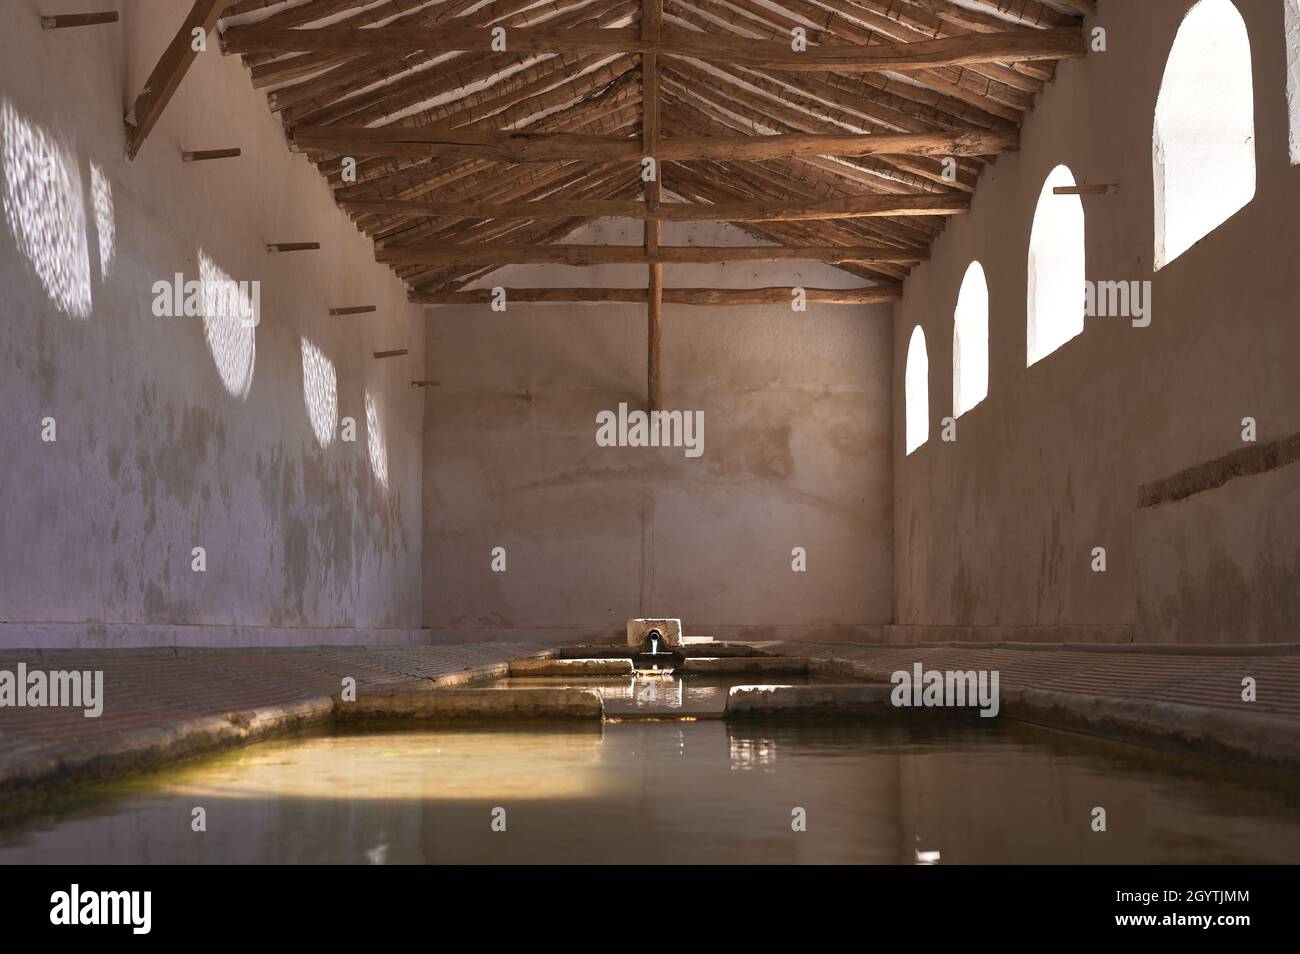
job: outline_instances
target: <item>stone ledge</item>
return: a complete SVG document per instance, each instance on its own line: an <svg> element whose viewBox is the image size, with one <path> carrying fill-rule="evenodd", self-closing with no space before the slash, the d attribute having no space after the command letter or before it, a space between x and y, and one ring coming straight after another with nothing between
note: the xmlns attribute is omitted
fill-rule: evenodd
<svg viewBox="0 0 1300 954"><path fill-rule="evenodd" d="M809 660L803 657L758 656L740 657L689 657L684 661L681 671L690 674L773 674L806 675L809 670Z"/></svg>
<svg viewBox="0 0 1300 954"><path fill-rule="evenodd" d="M676 648L677 652L686 657L737 657L768 656L772 653L744 644L712 643L688 643ZM607 644L586 644L582 645L560 647L557 651L558 658L574 659L579 658L630 658L630 649L625 646L611 646Z"/></svg>
<svg viewBox="0 0 1300 954"><path fill-rule="evenodd" d="M1266 764L1294 770L1300 767L1300 722L1263 715L1251 715L1237 710L1029 688L1002 690L1002 714L1007 718L1196 756Z"/></svg>
<svg viewBox="0 0 1300 954"><path fill-rule="evenodd" d="M114 776L155 769L185 759L327 723L333 714L334 701L325 695L296 703L194 718L85 741L73 747L65 746L45 749L38 755L0 760L0 791L9 799L42 794L46 786L55 781L58 786L102 780Z"/></svg>
<svg viewBox="0 0 1300 954"><path fill-rule="evenodd" d="M513 660L508 665L509 675L513 677L580 677L603 676L631 676L633 672L632 660L625 655L620 658L574 658Z"/></svg>
<svg viewBox="0 0 1300 954"><path fill-rule="evenodd" d="M500 720L519 721L584 719L601 721L605 713L600 695L592 690L569 688L541 688L537 689L450 689L404 690L365 694L352 703L337 702L333 711L341 722L361 720L478 721Z"/></svg>

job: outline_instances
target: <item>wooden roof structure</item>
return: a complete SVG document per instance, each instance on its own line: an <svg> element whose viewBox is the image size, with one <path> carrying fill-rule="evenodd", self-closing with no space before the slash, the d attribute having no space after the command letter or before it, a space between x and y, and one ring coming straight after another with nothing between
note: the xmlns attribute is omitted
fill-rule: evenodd
<svg viewBox="0 0 1300 954"><path fill-rule="evenodd" d="M223 52L241 56L294 149L305 153L332 187L335 198L420 303L485 302L490 292L468 287L504 264L642 263L648 267L645 289L509 289L513 301L645 301L650 312L651 404L657 406L658 315L663 301L712 304L789 301L790 289L663 289L662 266L680 262L797 260L827 262L863 280L858 290L807 289L808 301L867 302L896 298L912 265L924 260L946 217L966 210L983 166L999 153L1017 148L1019 127L1061 58L1085 55L1081 17L1095 12L1095 0L198 0L127 122L132 155L184 71L190 31L220 26ZM762 243L749 247L674 247L660 244L662 221L730 222ZM594 218L640 218L645 234L641 246L560 244L560 240Z"/></svg>

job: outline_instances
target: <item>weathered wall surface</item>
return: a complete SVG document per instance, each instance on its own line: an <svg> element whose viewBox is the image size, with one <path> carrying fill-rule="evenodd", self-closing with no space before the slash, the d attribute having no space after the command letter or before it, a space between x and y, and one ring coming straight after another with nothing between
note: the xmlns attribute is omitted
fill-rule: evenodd
<svg viewBox="0 0 1300 954"><path fill-rule="evenodd" d="M1235 480L1173 502L1139 510L1136 527L1138 632L1170 641L1228 643L1271 641L1296 642L1300 634L1300 547L1295 539L1300 522L1300 464L1295 463Z"/></svg>
<svg viewBox="0 0 1300 954"><path fill-rule="evenodd" d="M971 214L954 220L934 247L933 260L912 273L895 316L895 490L896 638L1039 638L1249 642L1294 640L1300 589L1300 485L1295 467L1231 481L1218 490L1138 512L1137 487L1242 447L1242 418L1255 417L1261 443L1300 431L1300 379L1293 366L1300 347L1300 251L1294 224L1300 208L1300 171L1289 164L1283 5L1269 0L1238 0L1253 44L1257 175L1255 200L1178 259L1153 275L1152 122L1165 59L1187 3L1102 0L1096 24L1107 28L1109 52L1063 63L1024 128L1021 150L1000 158L981 180ZM1085 198L1088 279L1153 281L1154 314L1147 329L1117 318L1089 318L1082 334L1030 368L1025 367L1027 251L1035 204L1045 176L1058 163L1068 164L1078 182L1119 183L1119 195ZM939 441L938 421L952 412L952 314L963 273L973 258L983 262L990 290L990 383L988 399L960 418L956 443ZM909 334L919 323L929 348L931 441L904 457L903 371ZM1091 572L1091 550L1106 547L1107 572Z"/></svg>
<svg viewBox="0 0 1300 954"><path fill-rule="evenodd" d="M223 58L214 43L197 61L136 162L125 162L122 117L179 24L182 5L163 0L120 2L121 24L42 32L38 13L84 12L86 4L49 0L13 0L0 6L0 107L4 113L0 182L6 202L0 234L0 586L0 641L7 645L157 643L362 642L411 638L420 615L420 399L407 382L420 375L424 318L340 212L305 159L288 153L282 134L237 58ZM261 280L261 322L252 335L196 318L154 318L152 285L177 273L198 280L201 254L236 280ZM309 400L331 435L329 365L333 367L338 416L356 418L356 441L320 443L308 413ZM184 164L180 149L242 147L241 159ZM321 251L268 256L266 242L319 241ZM377 315L330 319L329 306L376 303ZM57 183L43 187L32 171L40 155L54 156ZM305 390L301 339L305 336L322 354ZM410 347L411 357L375 362L371 350ZM207 571L191 571L191 548L206 548ZM42 418L55 419L57 441L42 442Z"/></svg>
<svg viewBox="0 0 1300 954"><path fill-rule="evenodd" d="M680 616L688 635L869 638L890 618L890 330L888 306L811 306L802 315L785 306L704 308L665 305L662 338L663 405L668 410L704 411L704 453L692 460L679 448L599 447L595 440L598 411L645 407L646 322L644 305L514 305L497 314L487 306L431 308L426 340L429 373L442 387L425 389L425 623L439 636L567 638L619 632L631 616ZM853 286L856 279L826 266L667 266L664 282L680 287L740 287L760 285ZM479 285L645 287L645 267L584 268L511 267L486 278ZM665 227L664 244L754 244L733 229ZM571 242L641 243L639 223L602 222L572 235ZM489 553L497 546L506 548L506 572L492 572ZM807 550L807 572L793 572L791 550L798 545Z"/></svg>

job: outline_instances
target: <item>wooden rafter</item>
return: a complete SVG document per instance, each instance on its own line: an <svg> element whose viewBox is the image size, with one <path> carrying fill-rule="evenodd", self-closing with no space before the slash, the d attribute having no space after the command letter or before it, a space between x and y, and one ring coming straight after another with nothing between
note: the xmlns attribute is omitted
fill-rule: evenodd
<svg viewBox="0 0 1300 954"><path fill-rule="evenodd" d="M474 303L486 293L468 287L504 264L531 262L556 264L643 263L647 269L646 289L509 289L511 301L627 301L648 306L647 397L653 407L661 402L657 357L663 304L782 304L790 289L665 289L663 268L681 262L806 260L826 262L874 286L856 289L810 289L808 301L863 303L890 299L952 215L966 211L985 165L1018 146L1019 126L1061 59L1085 55L1081 16L1095 12L1092 0L489 0L233 0L225 13L222 49L241 55L293 145L313 162L359 230L374 240L377 255L426 303ZM662 246L660 227L666 221L727 221L765 245L742 247ZM585 223L600 217L625 217L645 223L639 246L556 245ZM655 178L644 182L638 173L645 157L654 159ZM793 28L805 30L807 50L791 48ZM505 49L490 46L497 27L505 29Z"/></svg>
<svg viewBox="0 0 1300 954"><path fill-rule="evenodd" d="M340 200L338 204L345 211L401 217L449 217L493 219L589 218L620 217L651 221L792 221L886 216L951 215L969 211L969 196L953 193L918 195L872 195L827 199L815 202L778 200L722 203L653 203L649 202L553 199L496 203L468 201L368 200Z"/></svg>
<svg viewBox="0 0 1300 954"><path fill-rule="evenodd" d="M199 52L194 49L195 31L201 30L205 36L212 31L231 0L195 0L189 13L152 72L142 92L126 114L127 159L134 159L181 83Z"/></svg>

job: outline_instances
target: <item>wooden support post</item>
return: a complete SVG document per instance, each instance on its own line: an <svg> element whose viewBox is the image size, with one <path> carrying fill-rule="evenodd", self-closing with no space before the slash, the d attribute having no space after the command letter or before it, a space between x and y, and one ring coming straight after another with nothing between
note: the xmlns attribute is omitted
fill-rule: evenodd
<svg viewBox="0 0 1300 954"><path fill-rule="evenodd" d="M662 263L657 259L661 235L660 220L647 218L643 225L643 245L649 261L647 279L647 406L651 412L662 408L661 372L662 310ZM643 155L651 160L654 176L644 180L644 198L648 213L658 212L662 193L661 170L657 154L659 126L659 80L656 54L648 51L641 56L642 82L642 109ZM662 0L642 0L641 21L641 40L652 44L659 39L662 19Z"/></svg>
<svg viewBox="0 0 1300 954"><path fill-rule="evenodd" d="M365 305L361 306L357 306L333 308L329 309L329 316L346 316L372 313L377 311L377 307L373 305Z"/></svg>
<svg viewBox="0 0 1300 954"><path fill-rule="evenodd" d="M238 148L189 151L182 151L183 162L195 162L229 158L239 158L242 154L242 150Z"/></svg>
<svg viewBox="0 0 1300 954"><path fill-rule="evenodd" d="M266 245L268 253L292 252L297 251L320 250L320 243L312 242L304 243L275 243Z"/></svg>
<svg viewBox="0 0 1300 954"><path fill-rule="evenodd" d="M205 36L213 30L223 11L232 0L195 0L192 8L181 27L164 52L141 93L125 116L128 160L134 159L173 96L198 53L194 48L195 30L202 30Z"/></svg>
<svg viewBox="0 0 1300 954"><path fill-rule="evenodd" d="M403 356L408 354L408 349L394 349L396 350L378 351L373 353L373 357L377 359L399 356Z"/></svg>
<svg viewBox="0 0 1300 954"><path fill-rule="evenodd" d="M106 24L119 22L119 14L114 11L97 13L61 15L42 15L41 19L42 29L47 30Z"/></svg>

